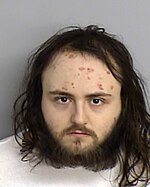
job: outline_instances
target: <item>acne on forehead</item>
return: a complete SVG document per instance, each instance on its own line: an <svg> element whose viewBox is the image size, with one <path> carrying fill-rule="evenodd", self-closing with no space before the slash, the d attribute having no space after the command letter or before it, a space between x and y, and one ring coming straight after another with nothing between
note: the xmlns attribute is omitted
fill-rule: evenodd
<svg viewBox="0 0 150 187"><path fill-rule="evenodd" d="M115 86L111 84L108 88L106 88L106 85L99 82L97 83L97 87L99 90L103 90L101 91L108 89L107 90L112 93L115 87Z"/></svg>
<svg viewBox="0 0 150 187"><path fill-rule="evenodd" d="M75 88L75 85L72 81L71 84L72 88Z"/></svg>
<svg viewBox="0 0 150 187"><path fill-rule="evenodd" d="M94 60L99 61L101 60L97 58L96 57L91 55L87 53L83 53L76 51L74 51L66 47L56 54L52 61L53 62L59 61L57 60L59 59L60 61L60 57L61 57L61 61L64 57L66 61L66 58L71 59L75 59L75 58L80 56L80 57L84 59L84 63L85 61L88 62L92 59L96 59ZM119 73L120 71L119 72L119 67L117 67L117 65L115 61L111 55L109 54L108 53L108 58L109 58L114 68L114 69L118 70ZM108 70L106 70L107 74L111 74L112 73ZM105 66L106 66L103 62L102 64ZM91 71L91 69L88 70Z"/></svg>
<svg viewBox="0 0 150 187"><path fill-rule="evenodd" d="M53 64L55 64L53 69L56 68L57 64L59 67L59 64L63 62L64 67L65 66L68 66L69 68L68 64L69 60L71 62L71 61L76 59L76 58L80 57L80 64L78 68L79 72L77 73L85 72L86 69L86 73L91 73L95 71L95 69L93 67L94 64L91 64L91 60L94 60L99 62L97 63L101 63L103 67L105 67L107 74L111 74L110 73L109 69L108 71L106 65L104 63L100 62L100 60L92 56L87 54L83 55L78 52L73 52L65 51L67 52L60 53L56 56L52 63ZM72 63L71 66L72 67L75 67L76 65L75 63L74 66L72 66Z"/></svg>
<svg viewBox="0 0 150 187"><path fill-rule="evenodd" d="M65 83L64 81L61 87L62 90L67 91L68 91L68 90L70 87L75 88L75 86L74 82L65 81Z"/></svg>
<svg viewBox="0 0 150 187"><path fill-rule="evenodd" d="M79 67L79 69L78 67L79 71L84 71L85 69L85 67Z"/></svg>
<svg viewBox="0 0 150 187"><path fill-rule="evenodd" d="M67 57L65 58L73 59L77 56L79 52L71 51L70 49L64 48L66 49L62 49L59 53L61 55Z"/></svg>
<svg viewBox="0 0 150 187"><path fill-rule="evenodd" d="M93 69L94 68L81 66L77 69L82 72L85 71L86 73L90 73L96 71Z"/></svg>
<svg viewBox="0 0 150 187"><path fill-rule="evenodd" d="M60 88L65 91L68 91L68 88L63 86Z"/></svg>
<svg viewBox="0 0 150 187"><path fill-rule="evenodd" d="M104 90L103 85L99 83L97 85L98 89L103 90Z"/></svg>
<svg viewBox="0 0 150 187"><path fill-rule="evenodd" d="M101 90L109 90L114 91L117 84L119 84L118 82L113 76L107 66L98 59L94 57L86 55L84 56L81 54L77 52L63 52L65 53L61 53L57 56L56 57L52 63L54 65L50 66L49 67L49 71L50 69L55 73L47 73L50 75L54 75L55 79L59 80L61 82L61 86L64 90L69 88L69 84L72 88L75 88L75 81L79 80L84 77L84 82L88 81L88 83L91 83L97 86L95 87ZM70 83L66 83L69 79ZM60 78L58 78L59 76L60 74ZM82 83L83 85L83 80Z"/></svg>
<svg viewBox="0 0 150 187"><path fill-rule="evenodd" d="M84 72L87 74L87 80L91 80L90 73L94 72L96 70L93 68L81 66L78 68L81 73ZM103 84L98 82L97 85L98 89L101 90L105 90L105 88L104 88L105 86L106 88L105 83L103 88ZM111 74L112 75L110 71L111 70L105 69L104 72L105 72L108 77L109 75L109 79ZM109 90L112 91L113 90L115 86L112 84L109 85ZM104 80L104 78L103 77L99 77L99 80Z"/></svg>

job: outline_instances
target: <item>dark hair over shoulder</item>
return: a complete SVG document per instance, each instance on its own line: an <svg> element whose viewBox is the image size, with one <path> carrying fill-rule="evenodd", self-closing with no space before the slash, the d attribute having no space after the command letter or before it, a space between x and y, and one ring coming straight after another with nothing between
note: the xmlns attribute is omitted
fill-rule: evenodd
<svg viewBox="0 0 150 187"><path fill-rule="evenodd" d="M43 71L47 67L58 52L65 50L76 51L83 54L86 53L94 56L99 59L101 59L103 63L107 65L113 75L121 84L122 122L123 120L122 129L123 132L120 143L120 148L124 156L116 155L119 159L122 171L121 178L119 182L119 186L135 186L139 181L143 181L146 184L148 184L150 172L150 118L148 101L144 85L141 77L134 70L132 57L126 47L113 35L106 32L104 28L100 28L94 25L91 25L84 28L76 27L69 27L62 30L57 33L40 46L29 59L28 69L26 73L23 92L20 95L15 102L14 107L14 126L16 139L22 148L21 150L23 154L23 160L31 160L34 159L33 149L37 149L39 154L36 156L40 163L44 158L44 153L46 149L44 147L48 134L46 125L44 121L41 109L41 99L42 95L41 76ZM22 137L17 133L21 131ZM21 138L21 142L18 140Z"/></svg>

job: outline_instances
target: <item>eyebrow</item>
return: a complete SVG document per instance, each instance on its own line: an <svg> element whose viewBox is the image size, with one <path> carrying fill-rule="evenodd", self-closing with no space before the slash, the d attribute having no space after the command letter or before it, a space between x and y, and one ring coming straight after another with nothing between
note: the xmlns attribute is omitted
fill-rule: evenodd
<svg viewBox="0 0 150 187"><path fill-rule="evenodd" d="M74 95L68 92L65 92L61 90L55 90L53 91L49 91L49 94L54 95L64 95L65 96L74 97ZM95 97L102 96L111 97L112 95L108 93L102 92L96 92L89 94L85 95L85 97L89 98L90 97Z"/></svg>

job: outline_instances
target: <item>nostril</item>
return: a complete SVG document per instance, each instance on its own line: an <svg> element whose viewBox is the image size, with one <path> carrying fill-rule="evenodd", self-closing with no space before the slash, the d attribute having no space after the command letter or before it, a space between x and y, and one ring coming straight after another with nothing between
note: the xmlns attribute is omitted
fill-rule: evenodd
<svg viewBox="0 0 150 187"><path fill-rule="evenodd" d="M85 123L73 122L73 125L78 127L82 126L86 126L87 125L86 121Z"/></svg>

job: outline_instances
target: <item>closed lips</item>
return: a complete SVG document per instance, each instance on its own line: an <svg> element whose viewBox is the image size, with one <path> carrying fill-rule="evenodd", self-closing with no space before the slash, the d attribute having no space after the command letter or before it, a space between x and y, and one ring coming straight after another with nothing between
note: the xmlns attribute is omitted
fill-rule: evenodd
<svg viewBox="0 0 150 187"><path fill-rule="evenodd" d="M70 134L81 135L89 135L89 134L83 131L79 130L74 130L76 131L72 131L66 134Z"/></svg>

